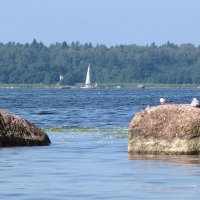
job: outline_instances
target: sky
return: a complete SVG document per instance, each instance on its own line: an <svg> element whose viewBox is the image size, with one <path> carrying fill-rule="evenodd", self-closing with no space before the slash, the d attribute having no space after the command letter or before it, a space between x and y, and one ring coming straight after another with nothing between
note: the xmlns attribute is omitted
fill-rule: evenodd
<svg viewBox="0 0 200 200"><path fill-rule="evenodd" d="M0 42L6 43L10 41L20 43L31 43L34 38L39 42L49 45L53 43L66 41L68 43L74 41L78 41L83 44L87 42L94 44L104 44L108 46L114 45L127 44L146 45L154 42L158 45L164 44L168 41L179 45L185 43L191 43L196 46L200 45L200 0L0 0Z"/></svg>

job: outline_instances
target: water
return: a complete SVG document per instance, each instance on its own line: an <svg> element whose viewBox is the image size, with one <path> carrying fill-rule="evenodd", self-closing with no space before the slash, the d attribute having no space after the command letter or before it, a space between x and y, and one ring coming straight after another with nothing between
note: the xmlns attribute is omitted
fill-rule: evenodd
<svg viewBox="0 0 200 200"><path fill-rule="evenodd" d="M200 156L143 156L129 155L127 152L128 135L113 134L111 130L127 129L131 119L135 113L142 110L146 105L158 105L160 96L166 97L177 103L190 103L193 97L200 98L200 90L190 89L158 89L154 90L146 89L142 90L136 89L117 89L87 90L71 89L67 90L51 89L0 89L0 100L1 108L13 113L20 115L42 128L60 127L82 129L82 128L99 129L103 132L58 132L47 132L52 142L51 146L41 147L26 147L0 148L0 195L1 199L6 200L18 199L23 200L51 200L96 199L189 199L199 199L200 191ZM105 132L108 128L111 132Z"/></svg>

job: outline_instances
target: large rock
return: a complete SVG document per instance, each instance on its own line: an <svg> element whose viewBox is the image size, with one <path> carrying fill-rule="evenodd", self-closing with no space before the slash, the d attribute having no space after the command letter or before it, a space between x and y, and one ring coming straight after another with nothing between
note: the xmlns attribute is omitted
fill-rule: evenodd
<svg viewBox="0 0 200 200"><path fill-rule="evenodd" d="M129 126L129 134L128 151L133 153L154 154L200 154L200 108L192 107L191 105L183 104L178 105L174 104L169 105L162 105L148 108L144 111L140 112L134 116Z"/></svg>
<svg viewBox="0 0 200 200"><path fill-rule="evenodd" d="M3 110L0 110L0 145L1 147L20 146L38 146L47 145L51 143L49 138L46 133L42 130L38 128L26 120L16 115L12 115Z"/></svg>

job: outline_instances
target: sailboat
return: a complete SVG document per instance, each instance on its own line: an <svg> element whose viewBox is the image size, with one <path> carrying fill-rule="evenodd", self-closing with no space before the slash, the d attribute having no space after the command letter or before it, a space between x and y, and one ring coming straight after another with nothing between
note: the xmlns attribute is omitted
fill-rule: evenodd
<svg viewBox="0 0 200 200"><path fill-rule="evenodd" d="M84 88L88 89L89 88L93 88L97 87L97 84L93 85L92 83L91 85L90 76L90 65L89 63L87 71L85 84L80 86L80 88Z"/></svg>

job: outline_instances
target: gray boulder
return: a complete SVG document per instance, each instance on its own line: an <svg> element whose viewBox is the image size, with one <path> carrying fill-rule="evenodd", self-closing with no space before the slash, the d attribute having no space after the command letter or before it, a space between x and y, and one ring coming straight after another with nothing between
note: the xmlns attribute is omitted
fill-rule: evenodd
<svg viewBox="0 0 200 200"><path fill-rule="evenodd" d="M3 110L0 110L0 147L22 146L39 146L48 145L51 143L49 138L47 134L42 130L38 128L37 127L26 120L17 115L12 115Z"/></svg>
<svg viewBox="0 0 200 200"><path fill-rule="evenodd" d="M129 130L128 151L132 153L143 154L200 154L200 108L196 107L186 104L171 104L169 105L164 105L149 107L145 110L136 114L132 120L129 126Z"/></svg>

